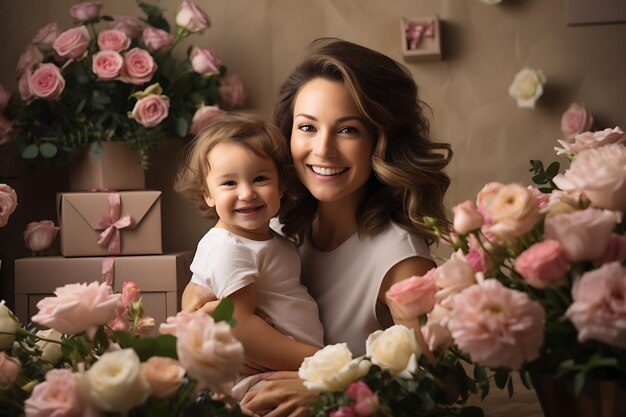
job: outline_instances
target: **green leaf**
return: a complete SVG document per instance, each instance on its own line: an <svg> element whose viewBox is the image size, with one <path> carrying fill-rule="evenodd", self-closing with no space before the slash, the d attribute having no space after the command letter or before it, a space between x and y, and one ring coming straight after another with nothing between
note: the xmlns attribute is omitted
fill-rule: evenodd
<svg viewBox="0 0 626 417"><path fill-rule="evenodd" d="M505 387L510 376L509 371L505 369L497 369L494 375L494 379L497 387L501 389Z"/></svg>
<svg viewBox="0 0 626 417"><path fill-rule="evenodd" d="M24 149L22 153L22 157L26 159L35 159L39 154L39 149L37 145L35 144L30 144Z"/></svg>
<svg viewBox="0 0 626 417"><path fill-rule="evenodd" d="M83 74L79 74L76 79L79 84L87 84L89 81L89 77Z"/></svg>
<svg viewBox="0 0 626 417"><path fill-rule="evenodd" d="M171 335L162 335L155 337L151 337L139 338L134 336L129 333L122 331L114 331L113 334L119 344L124 348L132 348L137 354L142 362L153 356L162 356L177 359L176 346L176 338Z"/></svg>
<svg viewBox="0 0 626 417"><path fill-rule="evenodd" d="M184 138L187 135L188 131L188 123L186 119L180 116L177 120L176 129L179 136Z"/></svg>
<svg viewBox="0 0 626 417"><path fill-rule="evenodd" d="M553 178L558 174L560 167L559 161L555 161L550 164L546 170L546 174L549 178Z"/></svg>
<svg viewBox="0 0 626 417"><path fill-rule="evenodd" d="M51 143L47 142L40 144L39 147L39 151L43 157L48 158L52 158L56 155L58 151L57 146Z"/></svg>
<svg viewBox="0 0 626 417"><path fill-rule="evenodd" d="M487 379L487 374L485 370L482 366L476 365L475 364L474 371L474 379L478 381L483 381Z"/></svg>
<svg viewBox="0 0 626 417"><path fill-rule="evenodd" d="M532 181L537 184L545 184L549 182L549 179L548 179L543 172L532 177Z"/></svg>
<svg viewBox="0 0 626 417"><path fill-rule="evenodd" d="M583 388L585 383L585 373L581 372L577 373L574 379L574 387L573 385L575 397L578 397L582 391Z"/></svg>
<svg viewBox="0 0 626 417"><path fill-rule="evenodd" d="M234 302L229 298L227 297L221 300L221 301L215 310L212 315L215 321L228 321L232 319L234 311Z"/></svg>
<svg viewBox="0 0 626 417"><path fill-rule="evenodd" d="M82 111L85 106L87 102L87 99L85 98L83 98L79 103L77 107L76 108L75 113L78 114Z"/></svg>

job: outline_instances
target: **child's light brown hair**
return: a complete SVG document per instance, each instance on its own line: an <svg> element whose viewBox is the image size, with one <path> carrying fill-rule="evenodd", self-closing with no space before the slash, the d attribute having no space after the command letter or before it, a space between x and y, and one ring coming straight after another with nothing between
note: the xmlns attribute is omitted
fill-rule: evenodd
<svg viewBox="0 0 626 417"><path fill-rule="evenodd" d="M210 169L208 158L209 153L218 143L235 143L243 145L259 156L273 161L277 169L280 189L284 191L288 189L293 176L293 167L287 141L276 126L263 120L253 113L240 111L226 113L220 116L198 133L185 149L184 162L179 171L174 185L174 189L192 201L199 210L202 216L206 218L217 218L215 209L208 206L205 201L205 197L208 193L206 178Z"/></svg>

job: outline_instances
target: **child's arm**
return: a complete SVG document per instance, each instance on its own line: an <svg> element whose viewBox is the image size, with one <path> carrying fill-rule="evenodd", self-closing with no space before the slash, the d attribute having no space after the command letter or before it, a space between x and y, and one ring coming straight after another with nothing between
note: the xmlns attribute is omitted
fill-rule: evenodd
<svg viewBox="0 0 626 417"><path fill-rule="evenodd" d="M206 303L217 300L217 298L213 292L208 288L189 282L183 291L181 303L182 311L188 313L201 309Z"/></svg>
<svg viewBox="0 0 626 417"><path fill-rule="evenodd" d="M272 327L267 321L255 315L256 301L256 291L255 284L250 284L228 296L234 301L234 318L237 322L233 330L235 337L243 344L246 356L253 362L273 370L298 370L305 357L312 356L319 348L293 340Z"/></svg>

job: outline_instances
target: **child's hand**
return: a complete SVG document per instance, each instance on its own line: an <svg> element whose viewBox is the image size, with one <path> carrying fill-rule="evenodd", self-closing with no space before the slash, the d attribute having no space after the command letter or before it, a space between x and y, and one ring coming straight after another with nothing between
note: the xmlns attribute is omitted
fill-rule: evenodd
<svg viewBox="0 0 626 417"><path fill-rule="evenodd" d="M203 308L206 304L217 300L217 298L213 292L208 288L203 287L190 282L186 287L183 293L181 302L182 306L182 312L189 313Z"/></svg>

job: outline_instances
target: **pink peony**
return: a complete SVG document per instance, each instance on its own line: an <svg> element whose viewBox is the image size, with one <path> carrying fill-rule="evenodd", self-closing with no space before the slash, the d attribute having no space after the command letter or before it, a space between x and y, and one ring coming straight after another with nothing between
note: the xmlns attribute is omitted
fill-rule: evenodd
<svg viewBox="0 0 626 417"><path fill-rule="evenodd" d="M602 264L612 262L622 262L626 261L626 236L624 235L612 234L607 245L606 249L604 253L597 261Z"/></svg>
<svg viewBox="0 0 626 417"><path fill-rule="evenodd" d="M36 47L32 45L28 45L25 50L20 56L18 61L17 68L18 74L22 74L33 69L36 65L40 64L43 60L43 55L41 51Z"/></svg>
<svg viewBox="0 0 626 417"><path fill-rule="evenodd" d="M448 309L438 304L436 304L431 312L427 316L427 322L421 329L425 340L430 350L434 351L440 348L444 348L452 342L452 337L448 328L451 311Z"/></svg>
<svg viewBox="0 0 626 417"><path fill-rule="evenodd" d="M146 24L142 20L135 16L118 15L113 17L113 20L110 25L110 29L117 29L122 31L128 35L132 39L138 38L142 33Z"/></svg>
<svg viewBox="0 0 626 417"><path fill-rule="evenodd" d="M55 65L51 63L43 64L36 70L32 74L28 79L30 92L35 96L50 101L57 100L61 95L65 87L65 80L62 75L60 69Z"/></svg>
<svg viewBox="0 0 626 417"><path fill-rule="evenodd" d="M41 51L48 52L52 51L53 47L53 43L55 39L59 36L60 33L57 22L51 22L39 30L33 39L32 44L39 48Z"/></svg>
<svg viewBox="0 0 626 417"><path fill-rule="evenodd" d="M477 209L483 216L485 223L490 224L491 220L485 208L487 203L498 191L498 190L504 186L504 184L497 182L490 182L483 186L477 195L476 204Z"/></svg>
<svg viewBox="0 0 626 417"><path fill-rule="evenodd" d="M39 252L48 248L52 243L56 237L60 228L56 227L53 221L46 220L36 222L32 222L28 224L23 234L24 240L27 248L34 252Z"/></svg>
<svg viewBox="0 0 626 417"><path fill-rule="evenodd" d="M53 42L53 48L60 57L78 59L86 52L90 42L90 36L88 30L85 26L78 26L80 27L75 27L61 33Z"/></svg>
<svg viewBox="0 0 626 417"><path fill-rule="evenodd" d="M151 94L137 101L132 111L131 116L141 125L148 128L156 126L168 116L169 112L169 97L162 95Z"/></svg>
<svg viewBox="0 0 626 417"><path fill-rule="evenodd" d="M81 398L80 389L73 373L67 369L52 369L46 373L45 380L35 386L29 398L24 401L24 410L27 417L76 417L83 416L84 404Z"/></svg>
<svg viewBox="0 0 626 417"><path fill-rule="evenodd" d="M436 283L439 289L436 294L436 298L444 308L452 308L454 302L453 299L457 294L466 288L475 284L474 271L468 263L461 249L452 254L448 260L438 267L435 277Z"/></svg>
<svg viewBox="0 0 626 417"><path fill-rule="evenodd" d="M223 111L216 105L213 106L204 106L200 108L195 112L191 122L190 133L196 135L213 120L226 112Z"/></svg>
<svg viewBox="0 0 626 417"><path fill-rule="evenodd" d="M121 79L126 82L138 85L143 84L150 81L158 66L148 51L140 48L133 48L124 55L124 64L121 73Z"/></svg>
<svg viewBox="0 0 626 417"><path fill-rule="evenodd" d="M550 194L544 193L540 191L537 187L531 186L530 185L526 187L532 194L536 201L538 206L540 209L544 209L549 203L550 198Z"/></svg>
<svg viewBox="0 0 626 417"><path fill-rule="evenodd" d="M157 356L153 356L145 362L141 364L141 371L144 378L150 386L152 396L159 399L169 398L175 395L176 392L182 383L185 373L185 369L175 360L171 358Z"/></svg>
<svg viewBox="0 0 626 417"><path fill-rule="evenodd" d="M520 254L515 260L514 267L517 272L533 287L541 289L564 280L565 274L569 268L564 251L560 243L555 240L545 240L545 241L535 244Z"/></svg>
<svg viewBox="0 0 626 417"><path fill-rule="evenodd" d="M8 103L10 98L10 94L4 86L5 85L0 85L0 112L5 109Z"/></svg>
<svg viewBox="0 0 626 417"><path fill-rule="evenodd" d="M142 37L143 42L147 48L153 51L157 51L170 46L173 42L173 38L171 34L164 30L148 26L143 30Z"/></svg>
<svg viewBox="0 0 626 417"><path fill-rule="evenodd" d="M482 365L494 368L503 367L519 370L524 361L531 361L539 357L539 351L543 342L545 313L541 305L531 300L526 293L506 288L496 279L488 279L477 285L471 286L456 296L448 327L458 348L469 355L472 361Z"/></svg>
<svg viewBox="0 0 626 417"><path fill-rule="evenodd" d="M569 107L563 114L561 120L561 130L567 139L572 138L576 135L591 129L593 122L593 117L585 108L585 107L578 103L572 103Z"/></svg>
<svg viewBox="0 0 626 417"><path fill-rule="evenodd" d="M460 234L465 234L478 229L485 223L482 215L471 201L468 200L453 207L454 217L453 226L455 231Z"/></svg>
<svg viewBox="0 0 626 417"><path fill-rule="evenodd" d="M200 32L209 27L211 23L208 16L193 3L188 1L184 0L178 10L176 17L176 24L192 33Z"/></svg>
<svg viewBox="0 0 626 417"><path fill-rule="evenodd" d="M91 338L99 326L105 324L114 316L115 312L121 301L121 295L112 293L111 287L103 283L93 282L89 284L84 283L68 284L55 290L53 297L46 297L37 303L38 313L31 318L33 322L52 328L62 333L74 335L86 331Z"/></svg>
<svg viewBox="0 0 626 417"><path fill-rule="evenodd" d="M129 48L131 40L126 33L120 30L116 29L103 30L103 31L99 33L97 40L98 46L101 50L111 50L116 52L120 52Z"/></svg>
<svg viewBox="0 0 626 417"><path fill-rule="evenodd" d="M557 151L557 155L568 154L575 155L587 149L592 149L615 143L624 145L626 142L626 136L622 130L618 127L612 129L610 128L595 132L585 132L575 135L573 139L565 140L557 140L564 147L562 148L557 147L553 148Z"/></svg>
<svg viewBox="0 0 626 417"><path fill-rule="evenodd" d="M30 71L25 71L20 77L18 83L18 88L20 95L21 100L27 103L27 104L31 102L34 98L32 93L30 89L30 79L31 75Z"/></svg>
<svg viewBox="0 0 626 417"><path fill-rule="evenodd" d="M20 364L12 359L4 352L0 350L0 390L5 389L11 386L17 379L20 373L21 369Z"/></svg>
<svg viewBox="0 0 626 417"><path fill-rule="evenodd" d="M578 330L578 341L583 342L590 340L596 340L622 348L626 348L626 268L618 262L603 264L600 268L585 273L575 282L572 290L573 302L566 312L566 316Z"/></svg>
<svg viewBox="0 0 626 417"><path fill-rule="evenodd" d="M13 122L0 115L0 146L6 144L12 140L11 134L13 130L14 124Z"/></svg>
<svg viewBox="0 0 626 417"><path fill-rule="evenodd" d="M394 318L406 320L412 320L431 311L436 302L435 295L437 291L437 287L435 281L436 268L433 268L423 276L414 276L396 283L386 292L386 299Z"/></svg>
<svg viewBox="0 0 626 417"><path fill-rule="evenodd" d="M208 50L194 46L189 58L194 71L203 76L209 76L221 73L220 72L221 62L217 54Z"/></svg>
<svg viewBox="0 0 626 417"><path fill-rule="evenodd" d="M219 89L220 94L227 108L231 109L241 107L244 105L246 98L244 87L238 75L234 74L230 74L221 80L221 83Z"/></svg>
<svg viewBox="0 0 626 417"><path fill-rule="evenodd" d="M98 18L102 7L102 1L87 1L85 2L77 3L70 8L70 15L76 20L82 22L86 22L94 20Z"/></svg>
<svg viewBox="0 0 626 417"><path fill-rule="evenodd" d="M0 227L4 227L7 223L10 215L14 212L17 206L17 195L14 189L6 184L0 184Z"/></svg>
<svg viewBox="0 0 626 417"><path fill-rule="evenodd" d="M374 415L379 407L379 401L378 396L374 393L372 391L366 383L362 381L358 381L353 383L348 387L347 392L348 395L354 402L353 408L354 412L357 416L366 417Z"/></svg>
<svg viewBox="0 0 626 417"><path fill-rule="evenodd" d="M118 52L111 50L104 50L94 54L92 60L92 70L100 80L111 80L117 77L120 73L123 65L124 59Z"/></svg>
<svg viewBox="0 0 626 417"><path fill-rule="evenodd" d="M559 241L564 250L567 259L572 262L596 260L602 256L606 249L613 229L620 219L620 215L614 212L592 208L588 208L584 210L561 214L549 217L544 221L545 238Z"/></svg>

